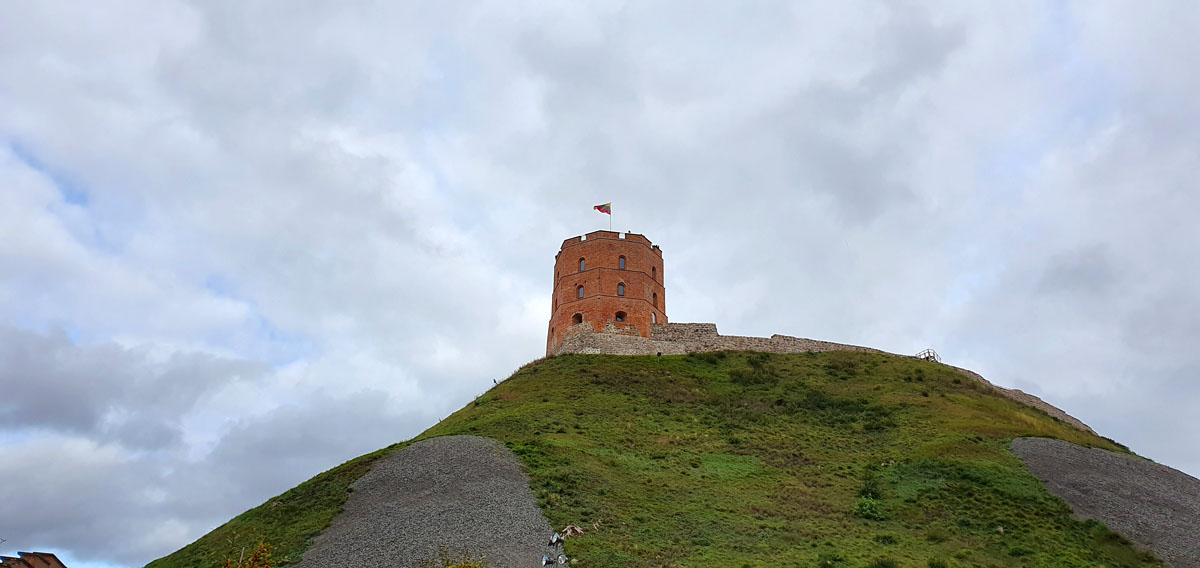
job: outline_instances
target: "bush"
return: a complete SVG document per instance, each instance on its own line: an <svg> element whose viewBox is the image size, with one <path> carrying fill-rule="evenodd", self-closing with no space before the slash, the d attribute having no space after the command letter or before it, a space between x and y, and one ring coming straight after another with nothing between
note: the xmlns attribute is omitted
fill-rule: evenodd
<svg viewBox="0 0 1200 568"><path fill-rule="evenodd" d="M948 563L943 560L930 558L927 564L928 568L949 568Z"/></svg>
<svg viewBox="0 0 1200 568"><path fill-rule="evenodd" d="M866 568L897 568L897 563L895 560L888 558L879 558L866 565Z"/></svg>
<svg viewBox="0 0 1200 568"><path fill-rule="evenodd" d="M855 514L860 517L871 520L883 520L884 516L880 510L880 502L876 499L869 497L860 497L857 502L855 508Z"/></svg>
<svg viewBox="0 0 1200 568"><path fill-rule="evenodd" d="M864 481L863 486L859 492L859 496L878 500L882 498L882 496L879 479L874 473L869 473Z"/></svg>

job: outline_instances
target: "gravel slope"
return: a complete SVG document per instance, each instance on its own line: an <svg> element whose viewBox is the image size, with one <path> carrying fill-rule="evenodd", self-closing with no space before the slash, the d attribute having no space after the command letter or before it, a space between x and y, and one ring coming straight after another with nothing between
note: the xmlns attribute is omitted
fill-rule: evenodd
<svg viewBox="0 0 1200 568"><path fill-rule="evenodd" d="M494 439L471 436L447 436L419 442L379 461L372 470L352 485L354 490L343 511L319 537L297 566L305 568L345 567L366 568L409 568L437 558L443 545L453 552L467 551L474 559L482 555L489 566L514 567L538 566L552 530L533 498L526 475L520 469L516 457L505 447Z"/></svg>
<svg viewBox="0 0 1200 568"><path fill-rule="evenodd" d="M1050 492L1066 500L1077 516L1095 519L1134 542L1152 551L1176 568L1200 568L1200 480L1168 467L1134 456L1080 446L1059 440L1040 438L1019 438L1012 441L1011 451L1023 460L1030 471L1045 483Z"/></svg>

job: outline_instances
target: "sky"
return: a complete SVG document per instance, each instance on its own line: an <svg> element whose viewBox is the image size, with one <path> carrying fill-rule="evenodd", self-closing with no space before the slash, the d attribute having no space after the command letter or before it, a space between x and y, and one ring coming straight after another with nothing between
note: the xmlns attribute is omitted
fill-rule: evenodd
<svg viewBox="0 0 1200 568"><path fill-rule="evenodd" d="M1192 2L510 2L345 2L109 0L0 3L0 504L0 551L53 550L73 568L139 567L325 469L423 431L544 351L554 256L564 238L608 227L593 205L612 201L614 230L644 233L663 249L667 314L675 322L715 322L723 334L796 336L864 345L908 355L932 347L949 363L975 370L994 383L1034 393L1146 457L1200 477L1200 231L1194 217L1200 209L1199 3Z"/></svg>

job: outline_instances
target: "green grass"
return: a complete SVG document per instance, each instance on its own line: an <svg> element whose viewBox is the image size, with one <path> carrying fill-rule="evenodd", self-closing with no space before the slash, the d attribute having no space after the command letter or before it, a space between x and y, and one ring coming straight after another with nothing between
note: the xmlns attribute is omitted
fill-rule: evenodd
<svg viewBox="0 0 1200 568"><path fill-rule="evenodd" d="M586 535L568 541L567 552L578 566L843 566L1133 567L1162 565L1098 523L1075 521L1065 503L1050 494L1006 448L1013 436L1045 436L1117 451L1126 451L1111 441L1072 428L1036 410L995 395L945 366L901 357L851 352L789 355L723 353L670 357L562 356L527 366L418 438L470 433L500 439L522 460L541 508L554 526L581 525ZM343 464L238 517L180 551L151 564L153 568L213 567L246 543L263 539L275 546L275 557L292 563L339 510L348 495L348 485L368 470L373 460L402 446L397 445Z"/></svg>

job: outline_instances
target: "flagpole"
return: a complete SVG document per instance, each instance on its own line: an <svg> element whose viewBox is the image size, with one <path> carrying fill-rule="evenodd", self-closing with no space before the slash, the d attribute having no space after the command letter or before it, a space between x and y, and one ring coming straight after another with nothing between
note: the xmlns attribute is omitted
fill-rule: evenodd
<svg viewBox="0 0 1200 568"><path fill-rule="evenodd" d="M611 205L610 203L609 210L610 208L609 215L609 230L611 233L612 227L612 220Z"/></svg>

